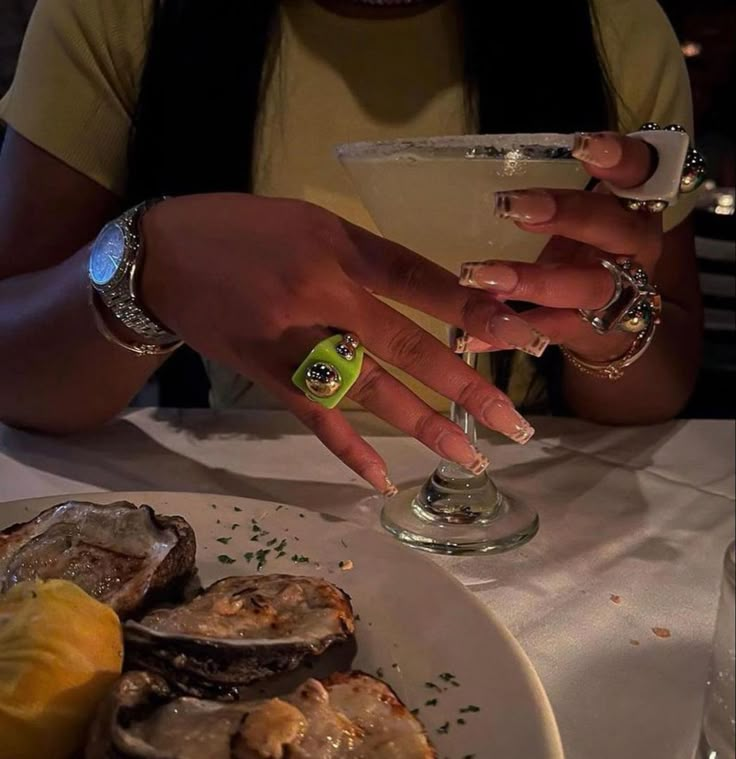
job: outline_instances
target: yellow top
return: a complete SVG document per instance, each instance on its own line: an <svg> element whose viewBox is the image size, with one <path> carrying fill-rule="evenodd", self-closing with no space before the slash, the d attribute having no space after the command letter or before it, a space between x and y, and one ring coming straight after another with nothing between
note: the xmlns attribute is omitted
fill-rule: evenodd
<svg viewBox="0 0 736 759"><path fill-rule="evenodd" d="M347 141L467 133L463 98L461 60L454 31L455 3L449 0L414 16L377 22L337 15L312 0L284 0L282 7L283 40L277 68L266 93L261 130L255 156L254 190L259 194L303 199L322 205L353 222L376 230L344 172L332 155L333 145ZM0 103L0 117L26 138L118 195L125 188L127 138L145 52L153 0L39 0L28 28L13 86ZM621 132L633 131L646 121L682 124L692 134L690 91L685 66L675 35L656 0L595 0L602 32L599 44L607 61L612 83L620 96ZM271 402L242 378L221 367L210 366L213 405L268 406ZM533 374L527 358L519 356L512 384L515 401L527 397ZM692 199L684 199L665 213L665 228L673 228L692 210ZM443 340L445 332L441 326L415 313L413 317ZM438 408L445 402L422 388L423 395ZM196 93L192 93L192 117L207 118L197 112Z"/></svg>

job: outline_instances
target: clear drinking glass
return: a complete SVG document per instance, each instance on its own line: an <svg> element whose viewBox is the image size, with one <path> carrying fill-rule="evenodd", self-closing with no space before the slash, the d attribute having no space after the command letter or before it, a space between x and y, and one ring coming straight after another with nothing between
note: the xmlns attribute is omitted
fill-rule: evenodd
<svg viewBox="0 0 736 759"><path fill-rule="evenodd" d="M518 134L514 135L476 135L354 143L338 146L336 151L373 220L386 238L399 242L456 273L465 261L493 259L534 262L549 238L520 230L515 224L494 216L494 192L531 188L583 189L589 180L580 163L571 157L572 135L553 134ZM505 497L487 474L474 475L452 462L442 460L426 482L418 489L403 492L383 505L382 520L384 527L402 541L425 550L452 554L500 551L522 545L538 530L538 517L532 505ZM475 444L475 420L463 409L454 405L451 417ZM466 352L462 359L475 368L477 356ZM453 346L458 332L452 328L449 335Z"/></svg>
<svg viewBox="0 0 736 759"><path fill-rule="evenodd" d="M695 759L734 759L736 752L735 680L734 676L736 644L735 639L736 622L735 617L735 545L733 541L726 551L722 583L708 679L706 683L706 694L701 735Z"/></svg>

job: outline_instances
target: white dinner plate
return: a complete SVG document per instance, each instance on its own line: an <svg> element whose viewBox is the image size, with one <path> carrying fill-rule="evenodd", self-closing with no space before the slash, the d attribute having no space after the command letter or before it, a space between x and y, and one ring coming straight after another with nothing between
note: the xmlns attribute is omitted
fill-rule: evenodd
<svg viewBox="0 0 736 759"><path fill-rule="evenodd" d="M183 515L193 527L198 541L197 563L203 584L207 585L224 576L257 572L256 551L267 551L261 572L322 576L339 586L351 596L357 622L357 650L352 667L383 677L410 708L416 709L441 759L562 759L563 754L557 727L549 702L531 663L508 631L462 585L425 556L380 533L329 516L274 503L242 498L189 493L132 492L93 494L31 499L0 504L0 528L30 519L47 507L72 499L106 503L121 500L148 504L161 513Z"/></svg>

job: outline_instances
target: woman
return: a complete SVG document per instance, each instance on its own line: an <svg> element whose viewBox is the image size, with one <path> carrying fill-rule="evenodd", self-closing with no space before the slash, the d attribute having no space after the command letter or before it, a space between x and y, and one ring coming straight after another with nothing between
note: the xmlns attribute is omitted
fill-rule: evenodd
<svg viewBox="0 0 736 759"><path fill-rule="evenodd" d="M473 132L636 130L645 121L691 125L688 85L676 40L654 0L571 0L563 5L536 2L521 15L511 4L418 0L282 0L197 2L193 0L40 0L27 34L15 81L0 111L9 128L0 163L0 417L8 424L59 433L99 424L121 410L161 362L161 356L135 356L127 349L141 342L141 332L127 328L109 303L89 299L88 249L105 222L139 202L176 194L141 213L139 232L145 255L137 296L163 335L182 339L207 359L216 406L264 403L247 378L304 421L331 450L378 490L393 491L384 461L351 428L343 415L311 401L290 382L291 374L312 346L335 329L355 332L373 355L410 376L408 388L368 357L349 397L453 461L478 470L488 462L440 412L447 399L460 402L483 423L523 443L532 432L506 396L376 294L441 321L464 327L480 347L521 349L536 355L547 340L566 347L556 387L573 413L607 423L647 423L672 417L686 401L697 370L700 341L700 305L687 198L660 215L632 212L607 193L519 193L499 200L505 216L533 232L555 235L538 265L468 266L463 284L451 273L375 235L366 213L330 153L333 145L347 140ZM582 370L586 366L603 367L637 346L636 336L617 330L600 336L577 312L605 306L615 289L609 272L594 261L602 256L631 256L657 283L664 300L662 323L646 354L615 384ZM608 134L579 137L576 150L591 176L624 188L639 186L655 168L645 143ZM514 365L506 388L518 402L540 385L526 367ZM507 299L536 304L521 320L504 303Z"/></svg>

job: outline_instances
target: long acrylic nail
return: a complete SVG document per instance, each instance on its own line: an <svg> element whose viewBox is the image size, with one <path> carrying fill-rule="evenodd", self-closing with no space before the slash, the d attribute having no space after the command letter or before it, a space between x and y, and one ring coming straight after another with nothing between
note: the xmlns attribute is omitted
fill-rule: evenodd
<svg viewBox="0 0 736 759"><path fill-rule="evenodd" d="M513 314L498 314L490 322L489 329L496 337L513 347L535 357L540 357L551 342L548 338L519 317Z"/></svg>
<svg viewBox="0 0 736 759"><path fill-rule="evenodd" d="M390 498L394 496L398 493L398 489L390 479L387 474L384 468L379 466L371 467L363 473L363 477L367 481L379 492L386 497Z"/></svg>
<svg viewBox="0 0 736 759"><path fill-rule="evenodd" d="M387 498L392 498L396 496L399 491L397 486L386 476L384 483L384 488L382 494Z"/></svg>
<svg viewBox="0 0 736 759"><path fill-rule="evenodd" d="M463 433L457 433L443 432L437 441L437 449L443 457L462 466L474 474L479 475L489 467L489 459L470 443Z"/></svg>
<svg viewBox="0 0 736 759"><path fill-rule="evenodd" d="M572 155L579 160L600 168L613 168L620 163L622 156L622 148L621 141L615 136L604 133L577 133L574 139L572 151Z"/></svg>
<svg viewBox="0 0 736 759"><path fill-rule="evenodd" d="M556 202L552 194L544 190L520 190L516 191L496 192L495 197L495 207L494 212L497 217L503 219L511 219L532 224L537 224L551 221L557 210Z"/></svg>
<svg viewBox="0 0 736 759"><path fill-rule="evenodd" d="M516 410L510 402L499 400L490 402L481 409L481 419L485 425L494 429L521 445L526 444L534 434L535 430Z"/></svg>
<svg viewBox="0 0 736 759"><path fill-rule="evenodd" d="M501 293L511 293L516 289L519 279L515 270L508 265L495 263L473 262L464 263L461 269L460 282L462 286L488 290Z"/></svg>

